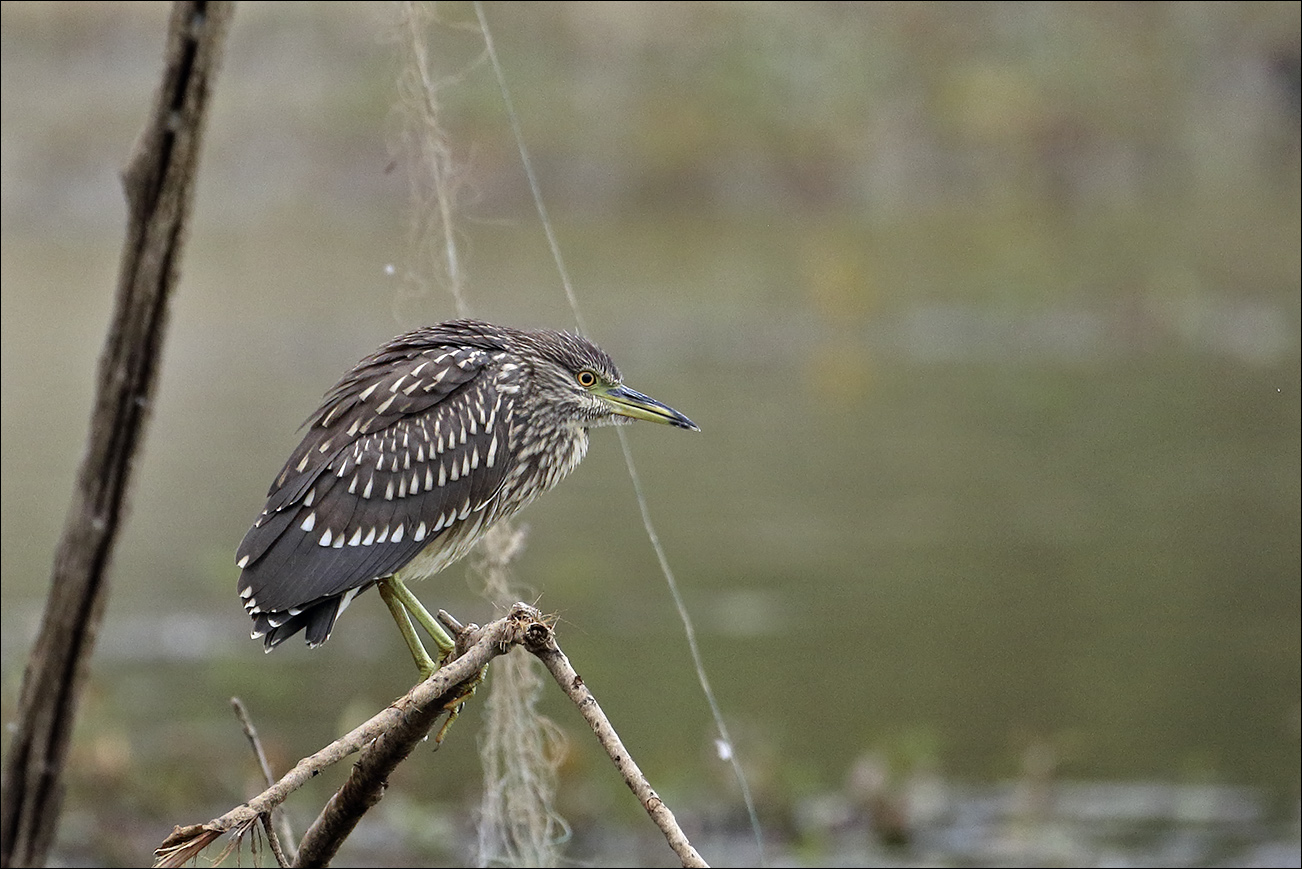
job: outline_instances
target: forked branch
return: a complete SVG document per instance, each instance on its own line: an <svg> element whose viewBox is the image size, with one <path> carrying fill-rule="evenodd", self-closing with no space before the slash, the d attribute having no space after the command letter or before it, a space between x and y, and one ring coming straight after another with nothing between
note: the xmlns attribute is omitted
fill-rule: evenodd
<svg viewBox="0 0 1302 869"><path fill-rule="evenodd" d="M517 602L508 615L481 628L472 624L458 632L458 656L382 712L316 753L299 761L291 771L255 798L206 823L176 827L155 852L155 867L179 867L197 856L207 846L229 832L238 840L267 816L293 792L327 768L355 752L362 753L345 783L327 804L298 847L294 866L327 865L364 813L381 799L390 773L425 739L441 715L463 701L491 659L520 644L541 659L592 727L626 782L665 836L684 866L707 866L630 757L598 705L555 642L551 628L536 608Z"/></svg>

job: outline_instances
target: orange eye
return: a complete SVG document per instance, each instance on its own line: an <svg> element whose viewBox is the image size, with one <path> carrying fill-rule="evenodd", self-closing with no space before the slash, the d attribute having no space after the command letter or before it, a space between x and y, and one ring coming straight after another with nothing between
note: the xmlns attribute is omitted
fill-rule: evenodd
<svg viewBox="0 0 1302 869"><path fill-rule="evenodd" d="M598 380L597 376L591 370L580 370L576 375L577 384L586 389L591 388L597 384Z"/></svg>

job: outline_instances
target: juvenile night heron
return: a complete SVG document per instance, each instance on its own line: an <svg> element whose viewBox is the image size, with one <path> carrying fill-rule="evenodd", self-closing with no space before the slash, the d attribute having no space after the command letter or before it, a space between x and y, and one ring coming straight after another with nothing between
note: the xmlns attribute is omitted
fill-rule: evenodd
<svg viewBox="0 0 1302 869"><path fill-rule="evenodd" d="M404 584L434 575L466 554L493 524L514 514L573 470L588 450L588 428L642 419L698 431L685 415L624 385L612 359L592 342L566 332L520 330L462 318L395 337L348 372L305 424L307 433L271 485L266 506L238 548L239 594L267 651L302 630L309 647L326 642L339 615L357 595L375 585L393 615L424 679L437 668L413 628L412 617L435 641L443 658L452 648L452 640Z"/></svg>

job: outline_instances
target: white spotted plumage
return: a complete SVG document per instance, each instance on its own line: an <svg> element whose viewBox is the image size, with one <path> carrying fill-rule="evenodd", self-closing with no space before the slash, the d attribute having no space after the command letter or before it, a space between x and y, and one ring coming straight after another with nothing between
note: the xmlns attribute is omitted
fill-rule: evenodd
<svg viewBox="0 0 1302 869"><path fill-rule="evenodd" d="M582 365L618 384L619 374L607 355L586 340L563 333L530 333L469 321L455 321L399 336L362 361L335 386L306 425L307 433L271 486L266 507L237 550L241 598L268 650L301 629L312 646L326 641L336 619L354 596L379 580L400 572L405 581L431 576L465 555L490 525L515 512L566 476L584 457L588 443L585 420L547 419L524 437L532 421L519 415L520 404L545 370L548 377L563 378Z"/></svg>

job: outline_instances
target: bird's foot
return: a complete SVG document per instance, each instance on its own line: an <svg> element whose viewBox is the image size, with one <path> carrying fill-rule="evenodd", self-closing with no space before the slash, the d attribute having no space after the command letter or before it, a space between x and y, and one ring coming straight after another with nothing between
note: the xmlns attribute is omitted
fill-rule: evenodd
<svg viewBox="0 0 1302 869"><path fill-rule="evenodd" d="M455 695L445 703L443 708L448 711L448 716L434 736L434 749L437 750L441 745L444 738L454 722L459 716L466 702L475 692L486 676L488 668L486 664L475 676L457 686Z"/></svg>

